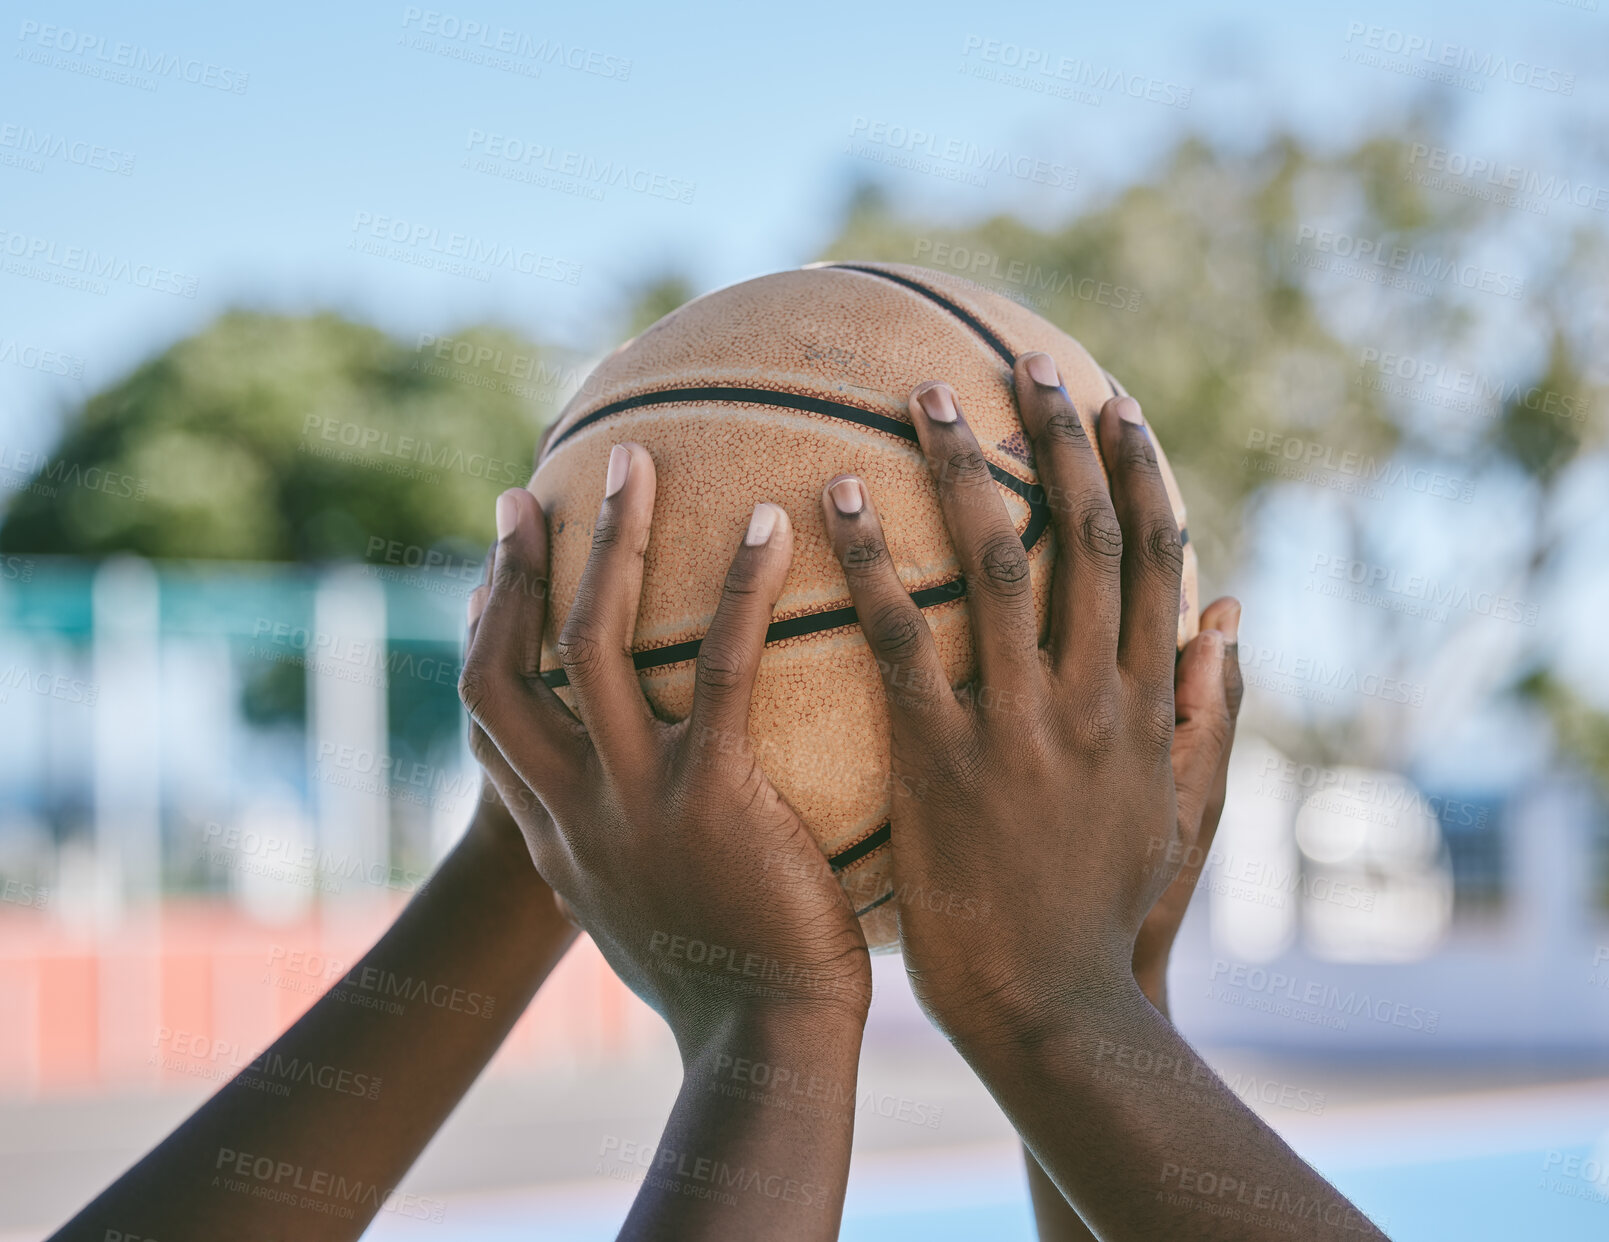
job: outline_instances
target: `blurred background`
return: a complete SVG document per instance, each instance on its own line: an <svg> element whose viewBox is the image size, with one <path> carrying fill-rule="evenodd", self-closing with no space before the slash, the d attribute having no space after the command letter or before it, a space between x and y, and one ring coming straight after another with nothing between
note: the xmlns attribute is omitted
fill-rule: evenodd
<svg viewBox="0 0 1609 1242"><path fill-rule="evenodd" d="M502 488L525 481L537 438L602 353L697 293L779 268L849 256L927 265L1012 297L1078 337L1142 402L1184 486L1206 595L1239 594L1247 699L1223 828L1174 959L1174 1017L1241 1095L1397 1239L1601 1238L1609 1228L1609 586L1609 144L1609 16L1596 0L1511 0L1503 4L991 6L526 6L469 0L461 10L418 6L6 4L0 133L0 1235L32 1238L66 1217L270 1041L373 941L464 828L477 788L456 691L461 624ZM443 1202L445 1225L380 1216L371 1237L611 1238L640 1172L599 1158L608 1140L653 1140L678 1082L669 1035L583 944L572 952L405 1186ZM1026 1192L1007 1123L914 1006L897 958L883 958L868 1035L844 1237L1030 1237Z"/></svg>

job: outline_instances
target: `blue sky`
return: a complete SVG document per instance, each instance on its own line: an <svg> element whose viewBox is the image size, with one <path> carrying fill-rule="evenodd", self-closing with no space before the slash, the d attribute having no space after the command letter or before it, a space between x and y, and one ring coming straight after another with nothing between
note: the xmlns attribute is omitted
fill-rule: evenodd
<svg viewBox="0 0 1609 1242"><path fill-rule="evenodd" d="M0 349L50 359L35 368L0 357L0 431L9 445L47 449L61 408L230 305L331 306L411 335L493 318L583 349L608 344L613 312L634 280L673 265L707 288L807 260L831 234L853 178L875 174L918 210L939 218L970 218L1000 206L1051 219L1133 176L1186 131L1251 142L1278 123L1336 141L1396 111L1421 82L1343 60L1359 28L1514 57L1579 76L1572 97L1495 82L1481 93L1444 86L1493 155L1507 155L1605 110L1601 68L1609 14L1543 0L1497 5L1132 5L816 4L795 11L756 6L522 6L490 0L451 0L447 7L383 3L267 6L63 4L6 5L0 110L0 258L48 247L35 276L0 271ZM910 153L910 129L929 135L924 150L970 141L1078 171L1073 192L998 175L982 188L875 164L850 149L883 125L880 153ZM438 253L458 233L489 252L530 253L525 273L506 264L488 282L357 251L352 242L394 232L432 237ZM1181 109L1103 88L1073 101L986 78L1023 52L1138 84ZM608 187L601 201L464 167L466 155L534 175L566 161L623 166L642 188ZM93 292L50 283L82 248L182 292L157 292L125 277ZM179 68L129 85L94 75L138 59ZM467 60L502 41L515 68ZM502 160L518 143L541 151L535 163ZM403 248L416 261L429 241Z"/></svg>

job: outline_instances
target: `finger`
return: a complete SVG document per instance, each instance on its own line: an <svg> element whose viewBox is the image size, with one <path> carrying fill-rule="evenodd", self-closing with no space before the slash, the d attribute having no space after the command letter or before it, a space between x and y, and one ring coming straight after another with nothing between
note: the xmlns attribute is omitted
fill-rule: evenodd
<svg viewBox="0 0 1609 1242"><path fill-rule="evenodd" d="M547 549L545 522L535 497L521 487L500 495L497 508L499 539L492 552L491 586L478 588L471 598L471 631L459 685L460 696L475 723L528 785L530 770L557 771L573 749L575 723L556 696L540 679L541 636L545 619ZM477 750L477 758L486 763L489 757Z"/></svg>
<svg viewBox="0 0 1609 1242"><path fill-rule="evenodd" d="M859 623L878 666L895 726L924 726L947 716L960 714L926 619L899 579L886 546L881 525L863 481L851 474L830 480L822 492L824 523L836 556L842 568Z"/></svg>
<svg viewBox="0 0 1609 1242"><path fill-rule="evenodd" d="M1137 402L1123 395L1105 402L1099 420L1100 444L1109 475L1114 506L1122 533L1121 584L1121 615L1118 654L1119 664L1140 681L1163 688L1171 683L1175 657L1183 546L1150 435Z"/></svg>
<svg viewBox="0 0 1609 1242"><path fill-rule="evenodd" d="M1115 666L1121 611L1121 565L1123 541L1104 472L1091 439L1091 428L1068 396L1050 354L1035 352L1019 356L1014 367L1015 387L1020 413L1032 445L1035 465L1052 517L1057 543L1057 561L1052 584L1052 610L1049 644L1058 667L1080 670Z"/></svg>
<svg viewBox="0 0 1609 1242"><path fill-rule="evenodd" d="M1243 698L1244 684L1238 656L1238 631L1241 609L1239 602L1231 597L1223 597L1209 605L1203 612L1201 622L1203 627L1217 630L1224 635L1223 673L1226 706L1229 714L1229 738L1223 748L1218 767L1203 812L1197 841L1204 849L1209 847L1216 831L1226 800L1228 770L1239 712Z"/></svg>
<svg viewBox="0 0 1609 1242"><path fill-rule="evenodd" d="M1029 559L985 459L949 385L929 382L915 389L908 404L925 455L936 482L943 516L964 575L981 684L1001 687L1020 682L1038 662L1038 634Z"/></svg>
<svg viewBox="0 0 1609 1242"><path fill-rule="evenodd" d="M656 489L656 474L651 456L641 444L621 443L611 449L606 475L605 494L594 530L592 547L557 646L580 716L606 769L634 768L646 761L651 741L652 714L641 688L631 656Z"/></svg>
<svg viewBox="0 0 1609 1242"><path fill-rule="evenodd" d="M1204 629L1187 645L1179 660L1174 696L1176 722L1171 756L1181 836L1187 847L1201 844L1200 832L1219 772L1226 764L1232 727L1225 686L1224 635L1218 630Z"/></svg>
<svg viewBox="0 0 1609 1242"><path fill-rule="evenodd" d="M732 741L747 742L750 702L771 616L791 563L793 534L787 513L778 505L763 503L755 506L742 543L731 563L712 623L701 641L696 665L695 690L688 735L698 745L719 741L724 754Z"/></svg>

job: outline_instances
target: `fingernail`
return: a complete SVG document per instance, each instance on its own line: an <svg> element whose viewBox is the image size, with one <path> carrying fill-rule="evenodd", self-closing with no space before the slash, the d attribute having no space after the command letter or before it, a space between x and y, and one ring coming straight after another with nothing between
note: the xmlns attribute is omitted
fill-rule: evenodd
<svg viewBox="0 0 1609 1242"><path fill-rule="evenodd" d="M1222 633L1214 629L1207 629L1200 632L1200 639L1206 647L1209 655L1221 656L1224 648L1225 638Z"/></svg>
<svg viewBox="0 0 1609 1242"><path fill-rule="evenodd" d="M1119 398L1116 404L1119 417L1125 421L1143 427L1144 421L1139 403L1131 397L1125 396Z"/></svg>
<svg viewBox="0 0 1609 1242"><path fill-rule="evenodd" d="M606 471L605 500L609 499L619 492L627 480L631 459L630 450L621 445L614 445L611 450Z"/></svg>
<svg viewBox="0 0 1609 1242"><path fill-rule="evenodd" d="M864 494L859 480L851 477L843 479L831 485L829 492L834 505L840 514L847 516L858 514L864 506Z"/></svg>
<svg viewBox="0 0 1609 1242"><path fill-rule="evenodd" d="M1238 642L1238 628L1241 616L1241 604L1237 601L1232 601L1225 610L1226 614L1220 625L1226 643L1232 644Z"/></svg>
<svg viewBox="0 0 1609 1242"><path fill-rule="evenodd" d="M507 538L516 528L518 521L518 506L512 490L500 494L496 502L495 513L496 529L499 540Z"/></svg>
<svg viewBox="0 0 1609 1242"><path fill-rule="evenodd" d="M1054 361L1047 353L1036 353L1029 356L1024 365L1030 377L1040 386L1053 389L1059 388L1061 384Z"/></svg>
<svg viewBox="0 0 1609 1242"><path fill-rule="evenodd" d="M937 384L922 391L917 399L925 415L933 422L948 424L957 422L958 412L951 391L947 385Z"/></svg>
<svg viewBox="0 0 1609 1242"><path fill-rule="evenodd" d="M763 502L755 505L744 539L745 546L761 546L768 542L776 526L782 511L778 506Z"/></svg>
<svg viewBox="0 0 1609 1242"><path fill-rule="evenodd" d="M475 589L468 598L467 611L468 622L472 624L477 620L484 610L488 590L483 586Z"/></svg>

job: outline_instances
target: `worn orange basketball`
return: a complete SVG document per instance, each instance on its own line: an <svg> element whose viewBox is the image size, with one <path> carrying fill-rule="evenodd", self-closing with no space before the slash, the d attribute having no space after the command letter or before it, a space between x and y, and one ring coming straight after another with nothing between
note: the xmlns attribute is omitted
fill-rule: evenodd
<svg viewBox="0 0 1609 1242"><path fill-rule="evenodd" d="M1031 557L1031 575L1043 633L1055 543L1013 397L1012 359L1031 349L1050 353L1092 439L1095 412L1120 388L1075 340L1016 303L950 275L893 264L833 263L762 277L705 295L680 308L607 356L562 413L530 485L550 520L552 604L544 649L546 677L569 700L555 645L588 555L611 445L630 438L647 446L658 472L657 496L634 646L643 688L660 718L683 719L691 710L696 650L718 604L724 576L757 501L784 506L795 529L794 561L771 626L751 706L750 744L776 787L812 829L854 904L871 947L889 949L898 942L888 840L892 787L886 710L879 676L824 530L819 500L824 483L842 471L861 475L873 495L900 578L923 608L952 681L958 687L974 675L967 606L955 589L959 573L929 472L907 414L907 396L924 379L952 384ZM1197 631L1198 607L1194 553L1187 540L1178 634L1181 645ZM904 894L901 899L951 903L964 918L965 901L948 894ZM1164 458L1163 472L1181 529L1186 514Z"/></svg>

